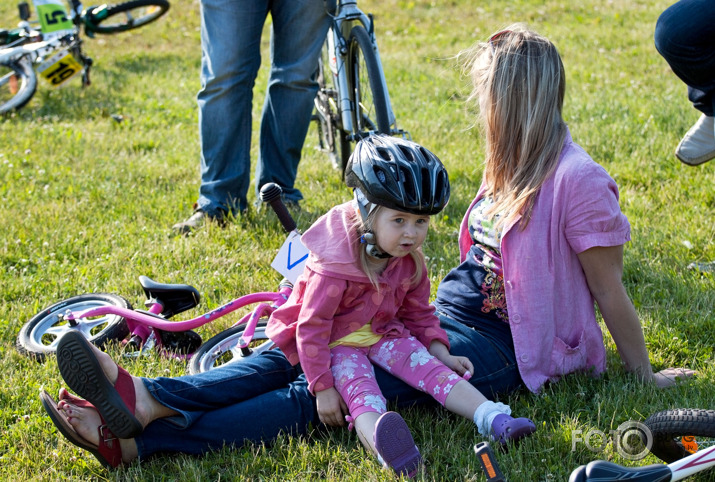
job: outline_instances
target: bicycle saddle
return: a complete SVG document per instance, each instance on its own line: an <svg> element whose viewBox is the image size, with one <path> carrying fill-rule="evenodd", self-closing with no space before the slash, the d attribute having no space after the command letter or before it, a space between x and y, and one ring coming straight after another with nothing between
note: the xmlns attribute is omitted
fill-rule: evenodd
<svg viewBox="0 0 715 482"><path fill-rule="evenodd" d="M569 478L569 482L607 482L619 480L626 480L636 482L651 482L670 481L672 477L672 471L667 465L661 464L655 464L642 467L625 467L609 462L600 460L590 462L588 465L583 465L574 470Z"/></svg>
<svg viewBox="0 0 715 482"><path fill-rule="evenodd" d="M159 301L164 307L162 314L165 318L169 318L174 315L182 312L197 306L200 300L200 294L198 290L192 286L184 284L173 284L159 283L145 276L140 276L139 281L147 297Z"/></svg>

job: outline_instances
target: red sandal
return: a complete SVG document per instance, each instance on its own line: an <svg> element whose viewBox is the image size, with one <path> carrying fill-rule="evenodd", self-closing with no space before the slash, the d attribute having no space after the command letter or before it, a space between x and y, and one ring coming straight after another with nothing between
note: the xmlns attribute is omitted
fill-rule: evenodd
<svg viewBox="0 0 715 482"><path fill-rule="evenodd" d="M68 422L65 415L58 410L56 402L47 391L41 390L40 396L42 404L49 417L59 432L71 443L80 448L88 451L93 454L102 465L108 468L115 468L123 464L121 448L118 438L111 433L102 419L102 424L98 428L100 441L98 446L93 445L83 437L77 433L73 426ZM61 398L77 406L85 408L94 408L90 402L69 395Z"/></svg>
<svg viewBox="0 0 715 482"><path fill-rule="evenodd" d="M113 385L104 373L91 345L82 333L78 331L70 331L59 340L57 350L57 360L61 375L71 389L85 399L95 407L111 432L120 438L127 439L133 438L142 433L143 427L134 415L136 403L134 384L132 378L127 371L119 366L117 380Z"/></svg>

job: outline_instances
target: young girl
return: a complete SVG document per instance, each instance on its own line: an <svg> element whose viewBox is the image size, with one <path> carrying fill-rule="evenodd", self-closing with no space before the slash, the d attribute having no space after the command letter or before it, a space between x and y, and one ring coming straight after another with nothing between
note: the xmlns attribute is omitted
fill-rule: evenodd
<svg viewBox="0 0 715 482"><path fill-rule="evenodd" d="M317 403L320 420L328 425L341 425L344 418L356 427L360 440L386 466L392 467L398 474L414 475L421 461L420 454L404 421L397 413L386 411L386 403L374 379L373 363L409 384L429 394L449 410L475 421L480 432L504 443L518 440L536 429L529 419L509 417L510 407L489 401L467 381L474 369L468 358L450 355L447 336L429 303L430 286L421 247L427 234L430 215L440 212L449 200L449 182L445 168L435 155L415 143L385 136L373 136L359 142L346 169L346 184L354 189L354 200L332 209L303 234L303 241L311 253L305 269L287 303L273 313L266 333L282 350L292 364L301 364Z"/></svg>

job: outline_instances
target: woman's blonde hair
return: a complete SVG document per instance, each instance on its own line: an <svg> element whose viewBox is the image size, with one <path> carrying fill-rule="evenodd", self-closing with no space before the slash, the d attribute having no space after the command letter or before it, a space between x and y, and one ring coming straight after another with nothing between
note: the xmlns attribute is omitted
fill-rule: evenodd
<svg viewBox="0 0 715 482"><path fill-rule="evenodd" d="M378 204L368 215L364 222L356 209L352 214L354 223L355 231L354 235L356 239L360 239L366 232L370 232L374 233L373 228L375 219L381 210L386 209ZM367 254L367 244L361 242L358 247L359 251L359 259L361 268L378 292L381 290L378 281L378 273L375 268L375 264L370 262L371 256ZM423 252L419 250L410 253L415 265L415 272L411 280L411 284L414 285L421 279L424 260Z"/></svg>
<svg viewBox="0 0 715 482"><path fill-rule="evenodd" d="M528 29L522 24L514 24L495 34L485 43L480 43L458 54L466 73L470 76L473 88L469 100L478 104L486 139L486 151L484 177L487 195L494 199L494 205L486 213L491 216L498 216L497 227L502 230L520 215L522 230L528 224L535 197L545 180L553 171L557 164L567 131L562 115L565 87L565 72L559 53L548 39Z"/></svg>

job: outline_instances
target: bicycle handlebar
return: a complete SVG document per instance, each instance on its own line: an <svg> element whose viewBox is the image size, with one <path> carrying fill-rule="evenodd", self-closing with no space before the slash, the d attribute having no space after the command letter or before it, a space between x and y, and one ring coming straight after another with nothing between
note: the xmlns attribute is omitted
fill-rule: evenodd
<svg viewBox="0 0 715 482"><path fill-rule="evenodd" d="M260 192L260 197L262 201L268 203L275 212L284 229L289 233L296 230L297 225L288 211L281 197L282 189L276 183L268 183L261 187Z"/></svg>

